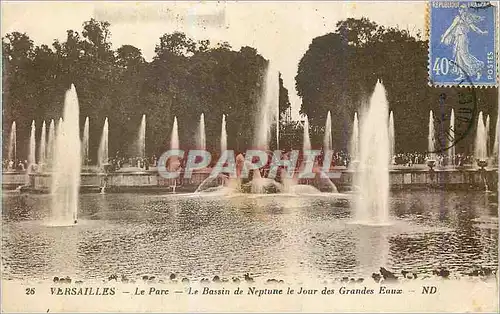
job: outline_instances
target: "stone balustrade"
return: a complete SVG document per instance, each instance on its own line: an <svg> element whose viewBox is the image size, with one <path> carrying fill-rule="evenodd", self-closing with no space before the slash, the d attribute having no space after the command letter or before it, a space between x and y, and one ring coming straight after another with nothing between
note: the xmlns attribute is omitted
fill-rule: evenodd
<svg viewBox="0 0 500 314"><path fill-rule="evenodd" d="M98 173L81 173L81 191L97 191L104 187L108 190L112 191L171 190L175 187L176 191L193 192L210 175L210 169L194 172L190 179L181 177L174 179L166 179L160 176L157 171ZM498 187L498 169L492 169L481 170L473 169L447 170L433 170L405 169L403 170L391 170L389 175L391 189L422 188L430 188L465 189L475 188L480 189L484 188L486 182L490 189ZM46 192L50 191L51 177L50 173L33 173L28 175L23 172L4 172L2 176L4 189L14 189L21 186L26 186L26 189L41 192ZM331 179L333 183L341 190L347 190L352 187L355 171L342 169L340 178ZM320 180L316 179L300 179L299 183L317 186ZM217 177L216 184L222 184L222 179Z"/></svg>

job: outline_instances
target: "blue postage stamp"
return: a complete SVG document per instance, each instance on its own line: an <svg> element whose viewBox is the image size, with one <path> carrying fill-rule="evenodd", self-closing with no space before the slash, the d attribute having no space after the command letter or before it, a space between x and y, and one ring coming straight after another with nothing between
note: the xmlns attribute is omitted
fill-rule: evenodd
<svg viewBox="0 0 500 314"><path fill-rule="evenodd" d="M447 1L430 1L430 14L429 65L429 79L431 85L440 86L497 86L496 15L496 7L489 2Z"/></svg>

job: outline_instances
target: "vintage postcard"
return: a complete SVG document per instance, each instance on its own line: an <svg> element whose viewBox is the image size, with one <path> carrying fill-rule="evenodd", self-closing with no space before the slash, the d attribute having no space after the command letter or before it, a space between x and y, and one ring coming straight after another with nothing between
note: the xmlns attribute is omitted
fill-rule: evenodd
<svg viewBox="0 0 500 314"><path fill-rule="evenodd" d="M1 312L29 312L266 312L399 312L499 312L498 179L499 148L498 41L498 2L436 1L347 2L343 1L211 1L131 2L2 1L1 5L2 67L2 119Z"/></svg>

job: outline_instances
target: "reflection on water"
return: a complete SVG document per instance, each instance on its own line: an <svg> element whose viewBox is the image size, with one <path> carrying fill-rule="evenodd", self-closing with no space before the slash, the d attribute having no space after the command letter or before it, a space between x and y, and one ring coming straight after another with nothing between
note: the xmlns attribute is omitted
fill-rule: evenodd
<svg viewBox="0 0 500 314"><path fill-rule="evenodd" d="M172 272L193 278L220 276L240 276L247 272L268 278L308 276L328 279L343 276L368 276L382 266L397 272L403 269L428 274L436 267L446 267L457 273L464 273L477 266L498 268L498 218L495 204L490 204L485 193L411 191L394 193L391 200L391 213L394 218L390 226L366 226L351 224L351 200L323 197L289 196L255 197L241 196L229 197L122 194L86 194L80 196L79 225L70 227L51 227L43 221L50 213L50 197L46 195L32 195L3 193L3 244L2 261L5 278L49 278L53 276L68 275L83 278L106 278L111 274L125 275L135 277L145 274L167 276Z"/></svg>

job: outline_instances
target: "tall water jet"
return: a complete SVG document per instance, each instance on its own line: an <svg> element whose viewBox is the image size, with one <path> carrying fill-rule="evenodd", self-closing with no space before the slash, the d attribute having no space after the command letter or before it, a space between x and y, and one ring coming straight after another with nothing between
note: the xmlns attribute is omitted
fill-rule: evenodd
<svg viewBox="0 0 500 314"><path fill-rule="evenodd" d="M331 120L331 113L332 112L328 111L325 126L325 130L323 144L323 149L325 153L331 151L332 149L332 134L331 127L332 129Z"/></svg>
<svg viewBox="0 0 500 314"><path fill-rule="evenodd" d="M499 132L500 114L497 114L497 119L495 129L495 134L493 148L492 156L493 160L496 164L498 164L499 150Z"/></svg>
<svg viewBox="0 0 500 314"><path fill-rule="evenodd" d="M57 142L57 138L61 135L62 131L63 119L64 118L60 117L57 123L55 131L55 135L54 150L55 151L55 145ZM55 154L55 152L53 153Z"/></svg>
<svg viewBox="0 0 500 314"><path fill-rule="evenodd" d="M98 150L98 164L99 168L108 163L109 155L108 147L109 131L108 119L106 116L104 123L100 143Z"/></svg>
<svg viewBox="0 0 500 314"><path fill-rule="evenodd" d="M178 117L174 116L174 120L172 128L170 143L170 149L173 150L178 150L180 145L179 144L178 125L177 118ZM175 156L173 156L169 158L167 167L170 172L177 170L180 166L180 162L179 157ZM171 186L174 193L177 185L177 180L175 179L174 178Z"/></svg>
<svg viewBox="0 0 500 314"><path fill-rule="evenodd" d="M62 133L62 127L63 121L61 116L57 122L56 127L56 136L54 142L54 157L55 159L55 154L57 139Z"/></svg>
<svg viewBox="0 0 500 314"><path fill-rule="evenodd" d="M258 109L259 107L258 113L255 118L256 119L254 135L254 147L263 150L269 150L269 141L271 133L271 128L273 121L276 123L276 135L277 147L279 147L279 72L275 70L270 60L267 67L261 96L259 102ZM266 180L254 176L252 180L252 191L260 189L260 183ZM230 180L232 181L231 185L239 186L239 180ZM259 171L254 171L255 174Z"/></svg>
<svg viewBox="0 0 500 314"><path fill-rule="evenodd" d="M222 120L221 134L220 141L220 149L221 153L227 150L227 139L226 120L226 115L224 114L223 113Z"/></svg>
<svg viewBox="0 0 500 314"><path fill-rule="evenodd" d="M355 112L354 116L352 132L350 144L350 151L351 159L354 161L359 161L359 124L357 112Z"/></svg>
<svg viewBox="0 0 500 314"><path fill-rule="evenodd" d="M198 149L203 150L207 149L206 148L206 137L204 113L201 113L200 117L198 133L197 145Z"/></svg>
<svg viewBox="0 0 500 314"><path fill-rule="evenodd" d="M394 122L393 111L390 111L389 120L389 145L390 149L389 153L389 157L392 164L392 159L395 153L395 133Z"/></svg>
<svg viewBox="0 0 500 314"><path fill-rule="evenodd" d="M84 128L82 142L82 165L88 165L89 155L89 117L86 117L84 124Z"/></svg>
<svg viewBox="0 0 500 314"><path fill-rule="evenodd" d="M47 141L46 163L50 168L53 164L54 155L55 135L55 123L53 119L51 119L49 126Z"/></svg>
<svg viewBox="0 0 500 314"><path fill-rule="evenodd" d="M474 152L474 156L476 161L479 160L487 160L487 150L486 135L487 135L485 126L483 118L483 113L482 110L479 114L477 124L475 143Z"/></svg>
<svg viewBox="0 0 500 314"><path fill-rule="evenodd" d="M38 154L39 158L38 157L40 167L42 167L45 165L46 161L46 145L47 147L46 138L46 123L47 122L43 121L42 126L40 139L39 152Z"/></svg>
<svg viewBox="0 0 500 314"><path fill-rule="evenodd" d="M56 137L58 137L62 131L61 132L62 128L63 119L64 118L60 117L57 124L56 129Z"/></svg>
<svg viewBox="0 0 500 314"><path fill-rule="evenodd" d="M76 90L72 83L70 90L66 91L64 105L63 122L59 124L58 129L54 153L54 160L51 192L52 190L52 222L58 225L69 225L77 223L78 203L78 199L80 183L81 161L81 146L79 124L79 105Z"/></svg>
<svg viewBox="0 0 500 314"><path fill-rule="evenodd" d="M434 111L430 110L429 115L428 134L428 148L429 154L428 158L431 160L435 160L436 157L434 152L435 150L435 144L436 140L435 136L434 119L433 112Z"/></svg>
<svg viewBox="0 0 500 314"><path fill-rule="evenodd" d="M311 150L311 144L309 130L309 124L308 117L306 114L304 118L303 133L303 151Z"/></svg>
<svg viewBox="0 0 500 314"><path fill-rule="evenodd" d="M389 220L389 167L387 158L389 154L388 109L388 103L386 97L386 92L380 80L376 85L370 100L368 109L363 116L360 129L360 137L359 166L354 178L355 184L359 188L355 211L355 218L357 222L371 224L386 224Z"/></svg>
<svg viewBox="0 0 500 314"><path fill-rule="evenodd" d="M448 142L447 147L448 145L448 161L451 166L455 166L454 157L455 159L455 145L454 147L455 141L455 115L453 107L451 110L450 121L449 133Z"/></svg>
<svg viewBox="0 0 500 314"><path fill-rule="evenodd" d="M16 166L15 164L17 157L17 137L16 124L15 120L12 124L9 138L8 155L9 162L11 159L14 163L14 167Z"/></svg>
<svg viewBox="0 0 500 314"><path fill-rule="evenodd" d="M29 144L28 165L28 173L32 171L32 167L36 164L36 139L35 135L36 131L35 121L33 120L31 125L30 138Z"/></svg>
<svg viewBox="0 0 500 314"><path fill-rule="evenodd" d="M486 118L485 126L485 130L486 136L485 134L486 142L486 155L489 156L490 156L490 115L487 115Z"/></svg>
<svg viewBox="0 0 500 314"><path fill-rule="evenodd" d="M137 143L138 147L138 153L140 157L145 158L146 156L146 149L145 145L146 141L145 136L146 138L146 116L147 115L143 114L140 125L139 130Z"/></svg>
<svg viewBox="0 0 500 314"><path fill-rule="evenodd" d="M278 121L277 112L275 109L279 104L279 73L273 67L269 61L265 76L262 93L259 102L259 110L256 119L254 137L255 135L254 144L256 148L263 149L268 149L271 127L273 120Z"/></svg>
<svg viewBox="0 0 500 314"><path fill-rule="evenodd" d="M174 150L175 149L179 149L179 143L178 128L178 124L177 119L175 116L174 119L171 135L170 148L170 149Z"/></svg>
<svg viewBox="0 0 500 314"><path fill-rule="evenodd" d="M279 150L280 145L279 141L280 125L280 111L279 104L280 106L279 99L279 80L278 82L278 90L276 94L277 99L276 100L276 112L275 116L276 124L276 149ZM278 74L278 81L279 79L279 72Z"/></svg>

